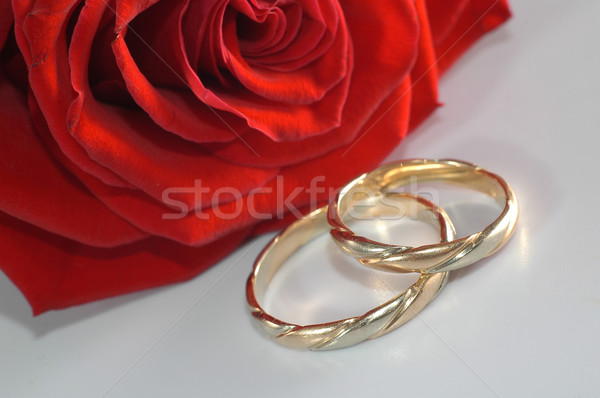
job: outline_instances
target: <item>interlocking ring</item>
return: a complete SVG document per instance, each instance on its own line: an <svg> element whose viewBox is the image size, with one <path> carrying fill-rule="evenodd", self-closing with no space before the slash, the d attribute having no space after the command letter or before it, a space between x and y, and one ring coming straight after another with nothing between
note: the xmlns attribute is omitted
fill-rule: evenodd
<svg viewBox="0 0 600 398"><path fill-rule="evenodd" d="M297 221L273 239L260 254L248 279L246 287L247 303L258 328L279 343L286 346L314 350L326 350L347 347L388 333L411 319L437 296L447 281L448 273L422 274L417 282L393 299L362 315L328 323L302 326L280 320L266 313L260 305L267 287L275 273L294 252L317 236L330 230L327 220L327 205ZM454 239L455 233L451 220L443 210L424 198L407 194L389 193L384 195L387 203L391 200L409 210L410 215L430 223L440 229L440 236L444 242ZM377 216L385 213L386 209L379 202L365 210L365 215Z"/></svg>
<svg viewBox="0 0 600 398"><path fill-rule="evenodd" d="M455 160L439 160L417 159L385 165L369 173L364 174L352 181L343 188L329 207L328 220L332 227L331 236L340 247L365 265L375 269L394 272L422 272L429 273L446 272L464 267L492 254L502 247L513 234L518 217L518 203L515 193L506 181L499 176L473 164ZM355 234L345 223L344 219L348 217L356 200L357 194L371 194L378 197L394 189L407 185L415 179L419 182L441 182L473 189L493 197L503 209L499 217L482 231L466 237L437 244L414 247L383 244Z"/></svg>

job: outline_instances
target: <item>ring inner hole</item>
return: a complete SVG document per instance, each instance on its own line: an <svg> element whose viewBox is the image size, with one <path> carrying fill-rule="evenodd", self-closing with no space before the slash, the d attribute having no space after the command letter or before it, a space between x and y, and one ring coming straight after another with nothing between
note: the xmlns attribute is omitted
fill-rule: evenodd
<svg viewBox="0 0 600 398"><path fill-rule="evenodd" d="M432 181L415 184L393 190L391 192L407 192L415 195L419 195L431 201L442 208L449 216L456 230L456 238L462 238L481 231L497 219L500 215L504 207L505 201L504 195L499 201L497 195L491 196L476 189L449 184L441 182ZM403 242L393 242L392 243L400 244ZM498 190L502 189L498 186Z"/></svg>
<svg viewBox="0 0 600 398"><path fill-rule="evenodd" d="M394 298L418 280L419 274L395 274L376 271L360 265L356 260L342 252L333 242L328 234L322 234L302 247L288 258L285 263L274 276L266 291L261 304L265 311L271 315L286 322L303 325L325 323L360 315Z"/></svg>
<svg viewBox="0 0 600 398"><path fill-rule="evenodd" d="M449 215L456 230L456 237L459 238L480 232L500 216L506 201L502 187L492 179L479 177L476 188L459 186L455 180L451 183L445 182L416 180L403 186L387 191L397 193L407 193L420 196L441 207ZM410 246L414 247L439 242L438 235L432 237L410 234L406 236L401 232L412 231L411 228L399 228L398 232L394 232L393 226L390 222L408 213L400 211L395 214L387 214L382 221L378 221L381 231L362 226L365 217L359 217L366 202L368 206L380 200L381 196L371 193L367 187L358 187L346 193L346 198L342 200L341 213L345 224L357 234L382 243ZM414 227L426 231L426 224L418 225Z"/></svg>

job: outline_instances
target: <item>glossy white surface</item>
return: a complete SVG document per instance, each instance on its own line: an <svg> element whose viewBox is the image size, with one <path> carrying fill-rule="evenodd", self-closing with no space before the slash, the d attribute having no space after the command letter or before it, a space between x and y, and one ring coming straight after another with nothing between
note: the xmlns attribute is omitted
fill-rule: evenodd
<svg viewBox="0 0 600 398"><path fill-rule="evenodd" d="M600 268L598 215L594 208L599 194L597 158L600 129L600 46L600 3L592 0L513 0L514 19L476 45L446 76L440 89L445 106L397 149L390 159L409 157L452 157L477 163L503 176L513 186L520 200L521 218L514 239L496 255L466 269L454 272L446 289L420 316L389 335L348 349L320 353L289 350L263 338L252 326L245 306L244 285L254 259L271 236L264 236L247 244L192 282L46 314L34 319L24 299L4 275L0 274L0 397L184 397L257 396L266 397L355 396L592 397L600 395ZM294 258L289 270L273 285L273 311L307 320L354 314L391 295L390 289L408 285L411 277L378 276L338 257L325 238ZM460 234L470 228L468 206L455 203L452 210ZM425 240L434 239L435 233L416 225Z"/></svg>

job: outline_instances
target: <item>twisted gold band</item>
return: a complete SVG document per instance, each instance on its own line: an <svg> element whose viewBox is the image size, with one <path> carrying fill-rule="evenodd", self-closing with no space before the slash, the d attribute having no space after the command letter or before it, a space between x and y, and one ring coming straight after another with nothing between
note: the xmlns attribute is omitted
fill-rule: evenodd
<svg viewBox="0 0 600 398"><path fill-rule="evenodd" d="M433 160L422 159L404 161L383 166L371 172L358 177L343 188L329 208L328 219L332 228L331 235L336 243L345 251L355 257L363 264L375 269L396 272L424 272L428 273L445 272L464 267L492 254L504 245L513 234L518 216L518 205L516 196L509 184L500 177L472 164L454 160ZM482 231L463 238L437 244L418 247L398 246L381 243L357 235L348 228L344 221L355 203L357 194L372 193L378 197L391 190L407 185L415 178L420 182L440 181L473 189L493 197L503 209L499 217Z"/></svg>
<svg viewBox="0 0 600 398"><path fill-rule="evenodd" d="M306 348L312 350L326 350L346 347L388 333L411 319L430 302L434 299L444 286L448 278L448 273L422 274L416 283L393 299L362 315L328 323L303 326L282 321L266 313L259 304L263 299L265 291L273 276L288 258L299 248L317 236L327 232L330 228L327 222L327 207L325 206L297 221L273 239L265 248L256 260L253 270L248 279L246 287L247 302L253 318L260 329L280 344L295 348ZM388 193L385 197L400 204L414 201L417 205L405 207L411 210L413 215L438 227L443 241L452 240L455 233L452 223L444 211L425 199L405 194ZM376 216L381 214L386 210L377 205L367 209L366 213Z"/></svg>

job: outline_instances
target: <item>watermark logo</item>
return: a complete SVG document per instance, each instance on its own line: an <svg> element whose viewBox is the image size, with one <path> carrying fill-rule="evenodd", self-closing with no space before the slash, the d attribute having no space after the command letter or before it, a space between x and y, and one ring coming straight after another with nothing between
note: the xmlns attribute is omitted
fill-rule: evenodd
<svg viewBox="0 0 600 398"><path fill-rule="evenodd" d="M201 220L208 220L213 217L224 220L234 220L243 214L260 221L282 219L291 213L297 218L301 218L304 213L313 211L334 198L338 194L338 190L326 185L326 176L314 176L305 187L286 183L284 176L277 176L273 184L269 186L257 187L244 194L239 189L229 186L223 186L215 189L204 185L201 179L196 179L193 186L183 187L169 187L162 192L162 202L172 210L162 214L162 220L178 220L192 215ZM398 219L415 213L406 208L406 201L400 202L387 195L375 192L370 189L353 189L352 198L345 198L354 204L347 208L347 216L356 219L370 219L372 215L369 209L377 208L380 219ZM402 191L421 196L435 203L440 202L436 188L419 187L415 176Z"/></svg>

